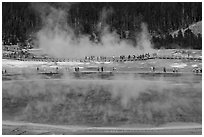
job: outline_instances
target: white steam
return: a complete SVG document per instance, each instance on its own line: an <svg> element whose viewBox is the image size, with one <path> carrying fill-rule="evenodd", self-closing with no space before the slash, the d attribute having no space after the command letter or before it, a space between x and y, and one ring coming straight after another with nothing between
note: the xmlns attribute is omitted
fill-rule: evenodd
<svg viewBox="0 0 204 137"><path fill-rule="evenodd" d="M46 15L43 7L42 9L41 15L44 25L41 30L37 34L37 38L39 46L43 51L49 55L60 58L82 58L85 56L110 56L131 55L139 53L143 53L152 52L152 46L150 40L150 38L147 27L143 22L141 25L141 32L137 36L136 41L137 39L137 46L136 46L125 40L121 40L118 34L114 31L109 31L109 27L106 23L107 16L108 16L114 11L111 9L103 9L101 15L97 28L97 30L100 30L100 34L101 42L97 43L92 42L89 38L89 35L77 35L74 33L74 29L69 26L67 22L68 11L66 10L53 8L53 7L46 5L48 11Z"/></svg>

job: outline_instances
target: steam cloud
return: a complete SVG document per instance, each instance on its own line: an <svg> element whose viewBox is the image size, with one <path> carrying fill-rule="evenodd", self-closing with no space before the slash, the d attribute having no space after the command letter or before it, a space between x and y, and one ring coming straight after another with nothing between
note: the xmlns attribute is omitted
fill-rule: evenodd
<svg viewBox="0 0 204 137"><path fill-rule="evenodd" d="M49 55L60 58L82 58L85 56L110 56L131 55L140 53L147 53L147 52L151 53L153 50L150 36L148 32L147 25L144 23L141 24L141 32L138 33L136 38L137 42L137 46L131 43L126 40L121 40L118 34L114 31L110 31L108 24L106 23L106 19L114 12L112 8L103 8L102 12L101 12L98 24L97 29L100 33L101 43L95 43L89 39L89 35L80 34L76 35L73 28L67 24L67 17L69 12L70 4L67 9L55 8L47 4L44 4L44 9L41 4L41 8L38 8L43 23L43 27L37 34L37 38L39 46L43 51Z"/></svg>
<svg viewBox="0 0 204 137"><path fill-rule="evenodd" d="M154 125L162 124L170 122L196 122L200 123L202 118L202 111L201 84L195 84L192 88L191 84L183 86L175 85L173 86L166 81L162 80L154 81L142 79L134 80L131 77L125 81L121 79L111 80L73 80L69 79L61 81L56 80L56 81L33 80L32 82L21 81L3 82L3 105L3 120L9 119L20 120L32 122L66 124L72 124L80 123L78 124L89 123L100 123L100 125L120 122L129 123L153 124ZM18 103L17 107L14 106Z"/></svg>

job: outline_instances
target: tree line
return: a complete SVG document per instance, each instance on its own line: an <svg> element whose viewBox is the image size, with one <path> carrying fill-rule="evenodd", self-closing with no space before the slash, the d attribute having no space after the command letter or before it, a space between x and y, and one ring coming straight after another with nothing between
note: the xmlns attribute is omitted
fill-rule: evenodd
<svg viewBox="0 0 204 137"><path fill-rule="evenodd" d="M174 36L170 34L168 34L164 37L153 37L152 39L154 44L154 48L158 49L162 48L171 49L179 48L186 49L190 48L191 49L202 49L202 38L201 34L196 35L188 28L183 34L181 30L179 30L177 35Z"/></svg>
<svg viewBox="0 0 204 137"><path fill-rule="evenodd" d="M153 37L152 39L155 43L155 48L163 47L166 48L171 48L171 42L174 43L183 48L189 47L198 49L203 47L200 46L201 40L201 35L196 36L192 34L189 30L185 32L184 36L179 35L175 37L169 36L169 32L183 28L187 27L191 24L202 20L202 2L152 2L145 3L137 2L133 3L127 2L84 2L80 3L75 3L71 4L69 11L68 17L67 17L69 25L73 27L76 30L80 30L80 33L91 34L95 29L100 20L101 13L104 7L113 11L106 19L106 23L109 25L111 30L116 30L120 37L121 38L125 38L125 31L130 31L130 37L134 37L135 32L139 31L141 22L144 22L148 24L148 28ZM2 23L3 41L9 43L25 42L29 38L31 34L39 30L42 26L42 22L38 13L33 9L32 4L34 3L25 3L3 2L2 9ZM66 8L66 3L47 3L57 8ZM158 36L167 35L164 37L158 37Z"/></svg>

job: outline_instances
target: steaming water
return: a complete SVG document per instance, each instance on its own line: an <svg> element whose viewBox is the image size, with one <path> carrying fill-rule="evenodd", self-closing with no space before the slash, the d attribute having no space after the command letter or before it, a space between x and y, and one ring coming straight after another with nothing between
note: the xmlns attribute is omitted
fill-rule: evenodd
<svg viewBox="0 0 204 137"><path fill-rule="evenodd" d="M115 74L111 80L103 79L104 78L71 79L68 77L56 80L52 79L48 80L42 79L29 79L22 81L21 80L15 81L3 81L3 105L3 120L7 120L24 121L42 123L66 125L68 124L89 125L98 125L102 126L111 125L136 124L145 124L158 125L171 122L192 122L201 123L202 119L201 94L202 89L201 82L201 78L196 82L194 79L195 75L185 76L179 76L179 82L175 81L175 77L169 77L170 80L160 76L150 80L141 75L132 76L132 74L124 77L120 75ZM151 76L145 76L151 78Z"/></svg>
<svg viewBox="0 0 204 137"><path fill-rule="evenodd" d="M56 64L37 64L30 62L23 62L15 61L15 63L3 59L3 69L7 69L7 74L3 74L2 93L2 110L3 120L20 121L65 125L72 124L76 125L107 126L111 125L115 126L137 124L150 124L154 126L171 122L192 122L201 123L202 119L202 79L201 75L194 75L191 70L195 64L199 66L201 62L189 61L184 62L188 65L182 69L185 73L174 74L169 72L168 68L171 68L171 64L178 63L182 63L181 61L171 60L167 61L159 60L152 60L123 63L114 63L104 64L104 68L107 69L116 66L117 72L83 72L83 68L79 73L75 73L68 71L61 71L60 68L66 69L74 65L70 64L63 65L57 64L59 68L60 73L51 73L41 74L36 71L37 65L41 69L46 65L46 69L41 72L49 72L48 68ZM156 63L156 73L149 73L149 67ZM83 67L98 66L98 63L82 64ZM164 74L160 73L165 64L169 73ZM25 67L18 68L19 64Z"/></svg>

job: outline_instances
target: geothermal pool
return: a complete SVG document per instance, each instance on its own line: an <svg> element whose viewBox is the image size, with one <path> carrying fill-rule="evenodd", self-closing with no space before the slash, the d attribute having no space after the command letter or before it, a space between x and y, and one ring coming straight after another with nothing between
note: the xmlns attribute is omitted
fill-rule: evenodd
<svg viewBox="0 0 204 137"><path fill-rule="evenodd" d="M167 73L162 73L162 60L151 60L142 62L112 63L103 64L106 71L102 72L92 71L86 68L97 64L76 64L80 67L80 72L73 72L74 65L65 65L70 70L66 70L64 65L57 64L59 68L58 72L54 72L56 68L48 67L56 64L43 64L47 67L44 71L36 72L36 66L42 65L31 63L23 68L16 65L15 70L12 66L16 63L6 62L3 63L3 69L7 69L7 73L2 75L2 113L3 121L23 122L54 125L74 126L97 127L132 127L137 128L141 126L146 127L159 127L164 125L168 125L172 123L185 123L182 125L201 125L202 121L202 74L194 74L191 70L195 64L200 66L201 62L177 61L170 61L166 63ZM184 67L179 69L179 73L172 73L172 69L171 65L176 63L185 63ZM156 71L153 73L148 69L152 64L156 64ZM111 71L112 66L116 66L117 71ZM52 74L49 70L53 70Z"/></svg>

